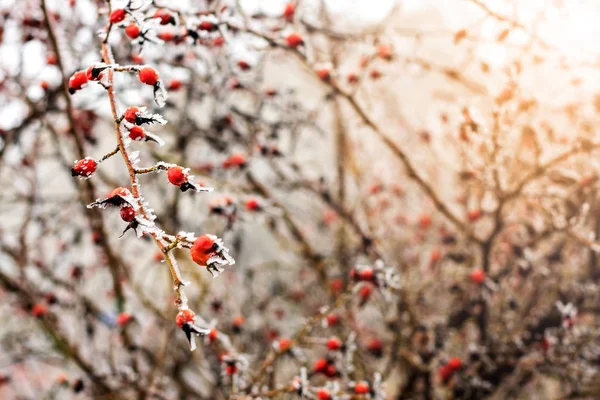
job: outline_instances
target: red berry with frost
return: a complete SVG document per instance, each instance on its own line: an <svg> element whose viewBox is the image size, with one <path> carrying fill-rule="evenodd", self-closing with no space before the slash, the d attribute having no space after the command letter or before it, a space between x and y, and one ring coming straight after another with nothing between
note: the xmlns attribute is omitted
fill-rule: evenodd
<svg viewBox="0 0 600 400"><path fill-rule="evenodd" d="M124 112L123 117L125 120L131 123L135 123L136 122L137 114L140 110L136 107L132 106L128 107L126 111Z"/></svg>
<svg viewBox="0 0 600 400"><path fill-rule="evenodd" d="M97 81L101 79L102 77L102 72L97 69L93 66L90 66L86 71L86 78L90 81Z"/></svg>
<svg viewBox="0 0 600 400"><path fill-rule="evenodd" d="M181 186L187 179L187 175L184 171L182 167L178 166L174 166L169 168L167 173L168 179L170 183L176 186Z"/></svg>
<svg viewBox="0 0 600 400"><path fill-rule="evenodd" d="M485 280L486 276L484 271L480 269L475 269L477 270L472 271L470 277L472 281L473 282L477 284L482 284Z"/></svg>
<svg viewBox="0 0 600 400"><path fill-rule="evenodd" d="M123 221L128 222L134 221L136 213L132 206L125 206L120 209L120 215Z"/></svg>
<svg viewBox="0 0 600 400"><path fill-rule="evenodd" d="M72 169L72 176L77 176L88 177L93 174L96 170L97 166L97 162L93 159L89 157L84 158L84 159L77 161Z"/></svg>
<svg viewBox="0 0 600 400"><path fill-rule="evenodd" d="M133 320L133 316L130 314L125 312L121 312L117 317L116 322L118 326L124 326Z"/></svg>
<svg viewBox="0 0 600 400"><path fill-rule="evenodd" d="M39 303L35 303L37 304L34 304L31 310L31 314L35 317L41 317L47 314L48 312L48 308L45 304Z"/></svg>
<svg viewBox="0 0 600 400"><path fill-rule="evenodd" d="M303 40L301 36L297 33L293 33L289 34L286 38L286 42L288 46L293 47L297 47L303 44Z"/></svg>
<svg viewBox="0 0 600 400"><path fill-rule="evenodd" d="M195 314L192 310L188 309L183 309L181 310L180 310L176 317L176 324L181 328L187 323L193 323L195 319Z"/></svg>
<svg viewBox="0 0 600 400"><path fill-rule="evenodd" d="M108 197L110 198L111 197L117 196L126 197L130 195L131 194L129 190L129 189L122 187L117 187L112 191Z"/></svg>
<svg viewBox="0 0 600 400"><path fill-rule="evenodd" d="M367 382L362 381L355 384L354 390L355 394L368 394L370 390L369 385Z"/></svg>
<svg viewBox="0 0 600 400"><path fill-rule="evenodd" d="M144 129L138 126L133 126L129 131L129 138L136 141L140 141L145 139L146 135Z"/></svg>
<svg viewBox="0 0 600 400"><path fill-rule="evenodd" d="M118 23L124 20L125 18L125 10L123 9L115 9L110 13L109 18L110 23L114 23L112 24Z"/></svg>
<svg viewBox="0 0 600 400"><path fill-rule="evenodd" d="M84 85L86 85L88 81L88 79L85 72L83 71L78 71L73 74L69 80L69 91L72 95L75 91L82 89Z"/></svg>
<svg viewBox="0 0 600 400"><path fill-rule="evenodd" d="M214 240L207 235L202 235L196 239L190 251L191 257L194 262L202 266L206 266L207 261L215 254L215 244Z"/></svg>
<svg viewBox="0 0 600 400"><path fill-rule="evenodd" d="M139 80L143 83L147 84L148 85L154 85L158 82L159 78L159 74L158 73L154 68L150 67L144 67L139 70L138 76L139 74Z"/></svg>
<svg viewBox="0 0 600 400"><path fill-rule="evenodd" d="M339 338L335 337L331 337L327 342L327 348L332 351L336 351L341 349L343 345L341 340Z"/></svg>
<svg viewBox="0 0 600 400"><path fill-rule="evenodd" d="M130 23L125 29L125 31L126 35L132 39L134 39L138 38L141 32L140 26L135 23Z"/></svg>

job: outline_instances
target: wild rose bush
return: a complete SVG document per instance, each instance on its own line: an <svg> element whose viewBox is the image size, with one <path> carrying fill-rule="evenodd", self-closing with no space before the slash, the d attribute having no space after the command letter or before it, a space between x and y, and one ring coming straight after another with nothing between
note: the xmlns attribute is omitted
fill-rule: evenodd
<svg viewBox="0 0 600 400"><path fill-rule="evenodd" d="M306 0L296 2L45 0L1 3L0 166L1 193L0 270L2 305L0 392L3 398L375 399L586 398L597 398L599 235L597 180L598 64L585 23L594 24L594 7L583 3L523 4L492 0L347 2Z"/></svg>

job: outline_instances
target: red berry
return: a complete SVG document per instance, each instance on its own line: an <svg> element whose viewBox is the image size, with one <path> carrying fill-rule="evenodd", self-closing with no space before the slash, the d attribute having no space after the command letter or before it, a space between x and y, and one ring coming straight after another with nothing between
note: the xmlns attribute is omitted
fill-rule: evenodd
<svg viewBox="0 0 600 400"><path fill-rule="evenodd" d="M130 193L129 189L122 187L118 187L112 191L108 197L109 198L116 196L126 197L131 194Z"/></svg>
<svg viewBox="0 0 600 400"><path fill-rule="evenodd" d="M244 154L239 153L235 153L229 158L229 162L231 166L243 167L247 163L246 158Z"/></svg>
<svg viewBox="0 0 600 400"><path fill-rule="evenodd" d="M241 70L246 71L250 69L251 67L249 63L243 60L239 60L237 63L238 66Z"/></svg>
<svg viewBox="0 0 600 400"><path fill-rule="evenodd" d="M215 29L215 25L210 21L206 20L202 20L204 21L201 21L198 27L198 29L206 31L212 31Z"/></svg>
<svg viewBox="0 0 600 400"><path fill-rule="evenodd" d="M324 373L327 377L334 377L338 375L338 372L334 364L329 364L325 370Z"/></svg>
<svg viewBox="0 0 600 400"><path fill-rule="evenodd" d="M169 182L176 186L181 186L187 179L187 175L184 171L182 167L179 166L169 167L167 174Z"/></svg>
<svg viewBox="0 0 600 400"><path fill-rule="evenodd" d="M131 123L135 123L136 121L137 114L139 111L138 107L131 106L124 112L123 117L125 120Z"/></svg>
<svg viewBox="0 0 600 400"><path fill-rule="evenodd" d="M57 56L53 53L47 55L47 59L46 61L48 65L53 65L57 64Z"/></svg>
<svg viewBox="0 0 600 400"><path fill-rule="evenodd" d="M323 358L316 360L313 367L314 371L318 373L323 372L325 372L329 363L328 362L326 359Z"/></svg>
<svg viewBox="0 0 600 400"><path fill-rule="evenodd" d="M343 289L344 283L342 279L338 278L330 281L330 290L335 293L338 293L342 291Z"/></svg>
<svg viewBox="0 0 600 400"><path fill-rule="evenodd" d="M339 315L335 314L331 314L327 315L326 319L328 326L333 326L339 324L340 320L340 319Z"/></svg>
<svg viewBox="0 0 600 400"><path fill-rule="evenodd" d="M380 44L377 48L377 53L380 58L387 60L391 60L393 54L393 50L391 45L387 44Z"/></svg>
<svg viewBox="0 0 600 400"><path fill-rule="evenodd" d="M418 222L420 227L424 229L428 228L432 223L432 220L430 215L426 213L420 214Z"/></svg>
<svg viewBox="0 0 600 400"><path fill-rule="evenodd" d="M217 339L218 335L218 331L214 328L212 329L211 329L208 335L207 335L210 342L214 342Z"/></svg>
<svg viewBox="0 0 600 400"><path fill-rule="evenodd" d="M123 221L128 222L130 222L134 220L136 214L134 209L130 206L125 206L120 209L120 215Z"/></svg>
<svg viewBox="0 0 600 400"><path fill-rule="evenodd" d="M453 374L454 370L447 365L446 365L439 367L438 373L441 381L443 382L447 382Z"/></svg>
<svg viewBox="0 0 600 400"><path fill-rule="evenodd" d="M169 90L173 90L174 91L179 89L182 87L182 83L180 80L176 79L172 79L168 84L168 86L167 86Z"/></svg>
<svg viewBox="0 0 600 400"><path fill-rule="evenodd" d="M117 23L123 21L125 18L125 10L123 9L114 9L110 14L109 19L110 23Z"/></svg>
<svg viewBox="0 0 600 400"><path fill-rule="evenodd" d="M433 264L441 259L441 253L440 249L436 248L435 248L431 250L430 260Z"/></svg>
<svg viewBox="0 0 600 400"><path fill-rule="evenodd" d="M100 72L96 75L94 75L93 70L94 70L94 66L90 66L86 71L86 77L88 81L97 81L101 79L102 77L102 73Z"/></svg>
<svg viewBox="0 0 600 400"><path fill-rule="evenodd" d="M171 31L163 31L158 34L158 37L162 40L167 42L173 40L175 36L173 32Z"/></svg>
<svg viewBox="0 0 600 400"><path fill-rule="evenodd" d="M364 268L359 271L358 275L361 281L372 281L374 277L374 271L370 268Z"/></svg>
<svg viewBox="0 0 600 400"><path fill-rule="evenodd" d="M482 213L480 209L473 209L468 211L467 216L469 220L469 221L474 222L478 220L482 215Z"/></svg>
<svg viewBox="0 0 600 400"><path fill-rule="evenodd" d="M161 25L165 25L170 23L174 23L174 19L173 17L168 10L163 9L159 9L155 11L154 18L160 18L160 23Z"/></svg>
<svg viewBox="0 0 600 400"><path fill-rule="evenodd" d="M342 347L342 343L340 339L336 337L331 337L327 342L327 346L329 350L334 351L340 350Z"/></svg>
<svg viewBox="0 0 600 400"><path fill-rule="evenodd" d="M139 70L139 80L143 83L147 84L148 85L154 85L158 82L159 78L158 72L153 68L151 67L143 67L143 68Z"/></svg>
<svg viewBox="0 0 600 400"><path fill-rule="evenodd" d="M369 384L366 382L362 381L362 382L357 383L354 388L354 392L357 394L365 394L369 393L370 389L369 388Z"/></svg>
<svg viewBox="0 0 600 400"><path fill-rule="evenodd" d="M457 357L453 357L448 361L447 366L453 371L455 371L461 368L462 367L462 363L461 359Z"/></svg>
<svg viewBox="0 0 600 400"><path fill-rule="evenodd" d="M207 235L202 235L196 239L190 251L192 260L201 266L205 266L209 258L215 253L214 246L214 240Z"/></svg>
<svg viewBox="0 0 600 400"><path fill-rule="evenodd" d="M302 44L303 44L303 40L301 36L297 33L291 33L286 37L286 41L289 47L297 47Z"/></svg>
<svg viewBox="0 0 600 400"><path fill-rule="evenodd" d="M472 271L470 277L472 281L473 282L477 284L482 284L485 280L486 276L484 271L480 269L475 269L477 270Z"/></svg>
<svg viewBox="0 0 600 400"><path fill-rule="evenodd" d="M229 362L226 366L226 373L229 375L234 375L236 372L237 374L237 367L235 363L231 363L230 365Z"/></svg>
<svg viewBox="0 0 600 400"><path fill-rule="evenodd" d="M295 2L290 2L285 5L285 7L284 11L282 15L288 22L293 20L296 8L296 6Z"/></svg>
<svg viewBox="0 0 600 400"><path fill-rule="evenodd" d="M366 284L361 288L359 292L359 296L363 302L367 301L370 297L372 293L373 289L371 285L372 284Z"/></svg>
<svg viewBox="0 0 600 400"><path fill-rule="evenodd" d="M131 321L133 320L133 316L130 314L125 312L121 312L117 317L117 318L116 322L118 326L123 326L127 324Z"/></svg>
<svg viewBox="0 0 600 400"><path fill-rule="evenodd" d="M130 128L129 132L129 136L132 140L139 141L145 139L146 135L142 127L136 126L134 126Z"/></svg>
<svg viewBox="0 0 600 400"><path fill-rule="evenodd" d="M37 303L32 307L31 312L34 317L40 317L46 315L48 311L48 307L44 304L41 303Z"/></svg>
<svg viewBox="0 0 600 400"><path fill-rule="evenodd" d="M378 69L374 69L370 71L370 77L373 79L377 79L381 77L382 75L382 74Z"/></svg>
<svg viewBox="0 0 600 400"><path fill-rule="evenodd" d="M321 389L317 392L317 396L319 400L331 400L331 395L329 391L325 389Z"/></svg>
<svg viewBox="0 0 600 400"><path fill-rule="evenodd" d="M71 93L78 90L82 89L85 84L87 84L88 80L85 72L83 71L76 71L71 77L69 81L69 88Z"/></svg>
<svg viewBox="0 0 600 400"><path fill-rule="evenodd" d="M77 161L72 169L72 175L75 176L89 177L91 175L96 171L97 166L97 162L89 157L84 158L84 159Z"/></svg>
<svg viewBox="0 0 600 400"><path fill-rule="evenodd" d="M237 316L232 319L232 324L234 328L240 328L244 325L245 321L244 317L240 315Z"/></svg>
<svg viewBox="0 0 600 400"><path fill-rule="evenodd" d="M367 345L367 350L374 355L378 357L382 356L383 345L382 341L378 338L372 338Z"/></svg>
<svg viewBox="0 0 600 400"><path fill-rule="evenodd" d="M245 205L248 210L251 211L257 211L261 209L260 203L259 203L257 199L253 198L247 200Z"/></svg>
<svg viewBox="0 0 600 400"><path fill-rule="evenodd" d="M125 33L132 39L134 39L138 38L141 32L141 30L139 26L135 23L131 23L125 28Z"/></svg>
<svg viewBox="0 0 600 400"><path fill-rule="evenodd" d="M195 314L192 310L188 309L184 309L180 310L176 317L176 324L181 328L182 328L184 324L194 322L195 318Z"/></svg>
<svg viewBox="0 0 600 400"><path fill-rule="evenodd" d="M40 86L43 90L47 90L48 89L50 85L49 85L48 81L42 81L40 82Z"/></svg>
<svg viewBox="0 0 600 400"><path fill-rule="evenodd" d="M289 350L289 349L292 345L292 340L288 338L280 338L278 342L279 348L279 349L281 352L285 352Z"/></svg>
<svg viewBox="0 0 600 400"><path fill-rule="evenodd" d="M359 79L357 74L355 73L349 73L346 78L348 82L349 83L353 84L358 82Z"/></svg>
<svg viewBox="0 0 600 400"><path fill-rule="evenodd" d="M317 74L321 80L326 81L330 78L331 74L331 70L328 68L321 68L317 70Z"/></svg>

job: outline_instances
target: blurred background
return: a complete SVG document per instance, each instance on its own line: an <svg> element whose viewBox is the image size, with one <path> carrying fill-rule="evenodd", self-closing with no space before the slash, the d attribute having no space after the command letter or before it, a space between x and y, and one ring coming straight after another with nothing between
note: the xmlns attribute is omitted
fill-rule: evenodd
<svg viewBox="0 0 600 400"><path fill-rule="evenodd" d="M8 399L154 399L528 399L599 398L598 300L600 209L598 198L598 145L600 56L598 2L590 0L377 0L227 0L169 1L0 0L0 314L0 397ZM93 209L86 206L131 183L117 138L138 168L151 168L161 161L187 167L197 183L215 189L209 193L183 192L170 183L164 170L138 175L140 194L166 236L157 240L167 246L179 231L219 236L236 262L216 278L190 258L191 242L171 251L181 270L190 309L210 335L197 338L194 352L177 323L176 288L163 254L149 234L136 236L114 206ZM129 123L122 122L117 132L107 93L115 92L117 118L131 105L162 115L169 123L142 125L166 144L128 140ZM152 87L140 82L137 71L146 64L156 69L169 96L164 107L158 107ZM70 76L91 67L101 68L105 77L70 93ZM101 162L90 178L72 177L73 162L88 156ZM124 19L108 23L121 8ZM107 48L115 60L102 55Z"/></svg>

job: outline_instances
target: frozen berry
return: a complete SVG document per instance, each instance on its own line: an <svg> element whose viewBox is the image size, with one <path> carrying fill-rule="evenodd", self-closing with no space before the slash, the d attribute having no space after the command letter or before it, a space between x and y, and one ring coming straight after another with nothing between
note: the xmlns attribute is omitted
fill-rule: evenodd
<svg viewBox="0 0 600 400"><path fill-rule="evenodd" d="M123 21L125 18L125 10L123 9L115 9L110 13L109 18L110 23L117 23Z"/></svg>
<svg viewBox="0 0 600 400"><path fill-rule="evenodd" d="M97 166L97 162L93 159L89 157L84 158L84 159L77 161L72 169L72 176L77 176L88 177L93 174L96 170Z"/></svg>
<svg viewBox="0 0 600 400"><path fill-rule="evenodd" d="M195 314L192 310L188 309L183 309L181 310L180 310L176 317L176 323L181 329L185 323L193 323L195 319Z"/></svg>
<svg viewBox="0 0 600 400"><path fill-rule="evenodd" d="M146 135L142 127L137 126L133 126L129 131L129 138L136 141L140 141L145 139Z"/></svg>
<svg viewBox="0 0 600 400"><path fill-rule="evenodd" d="M158 73L154 68L150 67L144 67L139 70L139 80L143 83L147 84L148 85L154 85L158 82L159 78L159 74Z"/></svg>
<svg viewBox="0 0 600 400"><path fill-rule="evenodd" d="M132 39L134 39L138 38L141 32L141 30L139 26L135 23L131 23L125 28L125 33Z"/></svg>
<svg viewBox="0 0 600 400"><path fill-rule="evenodd" d="M168 179L170 183L176 186L181 186L187 180L187 176L182 167L178 166L174 166L169 168L167 173Z"/></svg>

